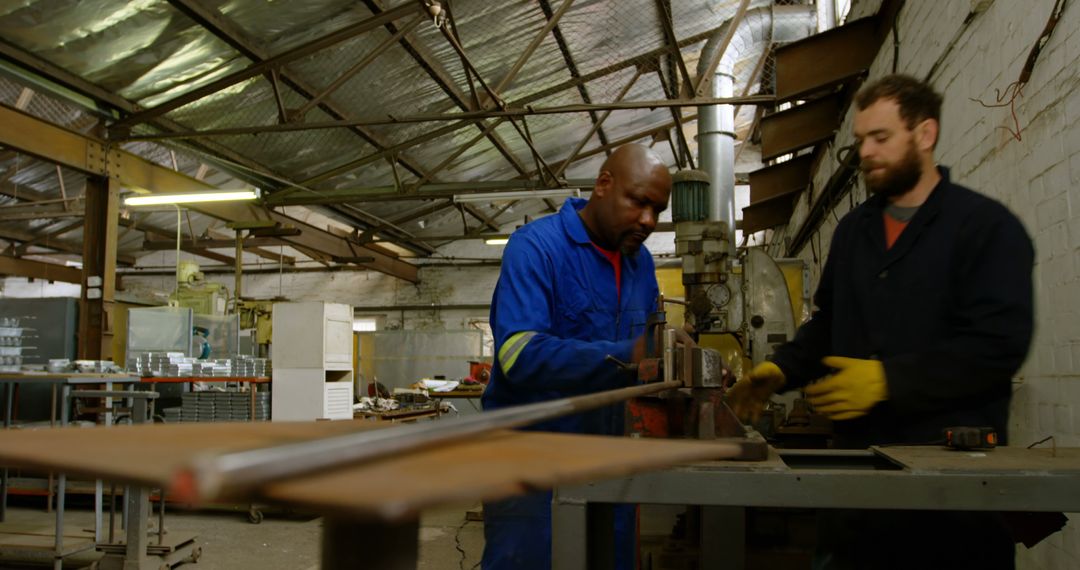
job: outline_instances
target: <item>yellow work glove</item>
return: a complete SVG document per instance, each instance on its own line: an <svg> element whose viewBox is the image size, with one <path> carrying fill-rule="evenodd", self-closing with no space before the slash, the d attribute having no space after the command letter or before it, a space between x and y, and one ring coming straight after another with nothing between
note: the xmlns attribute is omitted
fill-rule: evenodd
<svg viewBox="0 0 1080 570"><path fill-rule="evenodd" d="M757 421L770 397L785 384L785 376L779 367L774 363L767 361L755 366L748 375L734 384L726 393L725 400L730 408L741 421L753 423Z"/></svg>
<svg viewBox="0 0 1080 570"><path fill-rule="evenodd" d="M823 365L839 370L833 376L806 387L805 392L809 401L818 412L826 415L833 420L849 420L865 415L876 404L887 399L887 386L884 368L881 361L832 356L822 359Z"/></svg>

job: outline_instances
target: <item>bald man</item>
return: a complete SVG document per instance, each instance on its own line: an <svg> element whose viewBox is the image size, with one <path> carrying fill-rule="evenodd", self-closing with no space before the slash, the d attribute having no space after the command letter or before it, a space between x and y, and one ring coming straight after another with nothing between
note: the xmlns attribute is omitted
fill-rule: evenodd
<svg viewBox="0 0 1080 570"><path fill-rule="evenodd" d="M638 362L644 355L644 330L647 315L654 310L658 292L653 261L643 242L655 228L659 215L667 206L672 182L667 168L655 153L641 145L624 145L615 150L601 167L590 200L569 198L557 214L526 225L513 234L503 256L501 271L492 302L490 321L494 336L496 355L492 378L482 397L484 409L490 410L623 387L636 382L636 378L619 370L604 358L609 354L623 361ZM484 504L485 532L484 570L551 568L551 492ZM526 429L532 430L607 435L622 435L624 422L621 404L611 407L545 422ZM616 566L627 569L634 567L633 507L625 506L616 513Z"/></svg>

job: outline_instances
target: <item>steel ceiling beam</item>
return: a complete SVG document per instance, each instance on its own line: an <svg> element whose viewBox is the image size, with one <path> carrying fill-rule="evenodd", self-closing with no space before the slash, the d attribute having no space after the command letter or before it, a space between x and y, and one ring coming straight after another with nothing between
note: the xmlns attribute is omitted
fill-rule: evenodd
<svg viewBox="0 0 1080 570"><path fill-rule="evenodd" d="M371 242L373 237L392 226L399 226L403 224L438 212L454 206L453 200L447 200L435 204L422 207L415 211L391 220L388 224L366 230L357 236L360 243L366 243Z"/></svg>
<svg viewBox="0 0 1080 570"><path fill-rule="evenodd" d="M5 252L7 254L11 254L18 257L26 254L28 249L32 246L38 245L48 248L50 243L61 235L69 232L83 225L83 220L79 219L66 222L51 230L40 234L33 239L16 246Z"/></svg>
<svg viewBox="0 0 1080 570"><path fill-rule="evenodd" d="M236 239L204 238L194 239L190 238L180 240L183 246L185 244L192 247L218 249L223 248L234 248ZM258 247L284 245L284 242L277 238L269 238L250 237L242 239L242 245L245 250ZM149 239L143 242L143 249L157 251L176 249L175 240L153 240Z"/></svg>
<svg viewBox="0 0 1080 570"><path fill-rule="evenodd" d="M452 78L446 70L441 67L428 49L419 42L414 41L408 33L399 42L411 57L448 96L463 111L473 110L466 96L458 90ZM488 138L495 147L518 172L524 174L525 170L511 150L496 132L491 132ZM381 0L363 0L365 5L376 15L386 13ZM392 34L396 32L397 28L391 21L383 25ZM482 123L475 125L481 130L487 125ZM418 7L422 5L420 1L412 2Z"/></svg>
<svg viewBox="0 0 1080 570"><path fill-rule="evenodd" d="M244 31L215 10L204 7L195 0L167 0L175 7L183 12L204 28L254 62L266 61L273 58L266 51L249 39ZM303 97L309 100L304 109L312 108L312 101L317 101L319 90L288 70L283 65L275 68L275 77L287 85ZM349 128L363 140L381 151L387 146L380 136L369 129L359 126ZM391 160L400 164L417 176L426 176L426 171L422 165L404 155L391 155ZM327 114L340 120L349 120L348 114L336 105L324 100L315 104ZM416 25L422 16L418 16L403 27L410 28ZM389 41L386 46L393 45Z"/></svg>
<svg viewBox="0 0 1080 570"><path fill-rule="evenodd" d="M397 33L388 38L363 56L362 58L341 74L306 103L292 113L287 113L291 120L302 120L307 113L324 99L361 71L397 42L403 35L412 31L421 22L425 20L424 15L418 15L399 29Z"/></svg>
<svg viewBox="0 0 1080 570"><path fill-rule="evenodd" d="M152 234L162 236L170 239L169 246L161 249L164 250L176 250L176 231L158 227L128 219L121 218L118 222L120 226L143 232L145 236ZM191 238L181 239L180 250L189 253L224 263L235 264L235 258L209 251L205 248L194 245Z"/></svg>
<svg viewBox="0 0 1080 570"><path fill-rule="evenodd" d="M555 26L552 31L558 47L561 53L568 71L572 79L580 78L581 74L571 53L567 42L559 27ZM592 105L593 101L586 86L580 83L576 88L583 103ZM550 20L553 16L549 0L539 0L540 6L546 17ZM597 134L602 145L608 142L606 132L602 129L598 129ZM598 117L596 111L589 111L590 119L594 126L598 123Z"/></svg>
<svg viewBox="0 0 1080 570"><path fill-rule="evenodd" d="M495 93L501 93L509 86L547 35L551 33L567 10L572 6L574 0L564 0L557 11L550 13L550 5L547 0L540 0L541 5L546 5L545 15L548 20L542 30L537 34L500 81L494 88Z"/></svg>
<svg viewBox="0 0 1080 570"><path fill-rule="evenodd" d="M675 125L675 121L669 121L658 126L645 129L611 142L605 145L601 145L579 153L573 157L569 157L563 161L563 165L570 163L579 161L610 150L626 144L635 142L645 137L668 131ZM697 114L695 113L684 118L685 121L697 120Z"/></svg>
<svg viewBox="0 0 1080 570"><path fill-rule="evenodd" d="M38 261L12 257L5 255L0 255L0 274L18 276L36 279L44 279L50 281L58 281L78 284L82 284L82 271L76 268Z"/></svg>
<svg viewBox="0 0 1080 570"><path fill-rule="evenodd" d="M666 43L670 50L669 54L677 71L683 78L684 85L688 90L693 84L693 80L690 75L681 51L679 47L677 37L673 27L673 19L671 7L671 0L656 0L656 6L659 18L661 30L664 35ZM682 90L678 89L672 89L676 96L681 95ZM677 85L673 80L672 86Z"/></svg>
<svg viewBox="0 0 1080 570"><path fill-rule="evenodd" d="M106 142L84 134L71 131L4 106L0 106L0 144L90 174L114 177L126 186L133 188L151 189L164 193L215 189L213 186L143 159L129 152L106 146ZM412 282L417 282L417 270L415 266L379 251L370 250L286 215L269 210L258 204L234 202L191 204L190 210L225 221L269 220L303 229L301 235L283 238L291 244L299 245L341 257L367 255L369 250L376 260L366 267Z"/></svg>
<svg viewBox="0 0 1080 570"><path fill-rule="evenodd" d="M418 187L414 193L401 194L395 186L381 186L320 191L316 193L296 193L285 196L273 194L266 198L266 204L272 207L280 206L325 204L349 202L395 201L414 200L447 199L457 195L490 193L511 190L528 190L548 188L545 184L534 180L515 179L498 181L430 183ZM595 179L570 179L565 181L569 187L591 189Z"/></svg>
<svg viewBox="0 0 1080 570"><path fill-rule="evenodd" d="M408 2L389 10L382 11L371 17L272 57L264 58L241 70L151 108L136 113L113 124L110 128L114 130L127 129L165 114L180 107L248 79L262 75L287 63L299 59L403 17L416 13L421 8L418 4ZM198 20L207 10L201 6L187 0L176 6L202 25Z"/></svg>
<svg viewBox="0 0 1080 570"><path fill-rule="evenodd" d="M0 56L15 65L50 82L72 90L91 99L97 104L130 114L141 112L142 107L40 58L0 40ZM263 180L282 178L282 175L273 171L212 141L188 142L196 151L209 153L241 166ZM164 117L159 117L149 122L156 127L168 132L190 130ZM112 111L104 111L98 108L97 113L111 115Z"/></svg>
<svg viewBox="0 0 1080 570"><path fill-rule="evenodd" d="M445 134L466 126L474 121L497 118L517 118L538 115L586 113L592 111L607 111L652 109L670 107L677 108L727 104L773 104L776 99L771 94L740 97L685 99L663 99L613 102L597 104L575 104L545 107L530 106L455 113L437 113L412 115L379 119L325 121L299 124L270 125L257 127L241 127L131 136L126 141L175 139L287 132L355 127L364 127L447 121L464 121L459 124L452 125L439 134ZM316 179L324 179L325 175L320 174ZM375 160L375 154L369 159L364 160Z"/></svg>
<svg viewBox="0 0 1080 570"><path fill-rule="evenodd" d="M594 125L586 135L582 137L572 150L570 154L555 171L555 176L559 177L563 175L566 169L576 158L581 151L591 138L601 130L603 122L610 116L612 111L608 110L600 117L594 119ZM613 102L620 103L625 96L642 75L643 71L639 66L631 79L620 91ZM601 139L601 145L606 144L605 140Z"/></svg>
<svg viewBox="0 0 1080 570"><path fill-rule="evenodd" d="M424 134L394 145L384 150L334 168L302 181L302 185L310 185L384 158L394 153L399 152L477 123L480 119L470 119L443 126ZM523 107L533 102L571 88L581 88L588 82L639 64L642 57L656 57L668 52L670 48L662 47L651 51L643 55L623 60L560 84L509 103L510 107ZM707 39L720 28L715 28L678 41L679 49ZM615 148L602 141L601 147L606 149ZM291 192L293 189L285 189L281 193ZM696 117L687 117L688 122Z"/></svg>

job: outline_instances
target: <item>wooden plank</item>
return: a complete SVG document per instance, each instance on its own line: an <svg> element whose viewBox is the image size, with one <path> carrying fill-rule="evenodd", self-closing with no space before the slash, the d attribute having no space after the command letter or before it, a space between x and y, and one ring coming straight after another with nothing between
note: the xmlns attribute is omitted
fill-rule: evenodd
<svg viewBox="0 0 1080 570"><path fill-rule="evenodd" d="M360 421L354 422L281 423L228 423L128 426L0 431L0 460L7 464L42 470L63 470L73 475L158 486L168 484L176 470L201 454L234 451L290 442L305 441L365 429L376 429L378 424Z"/></svg>
<svg viewBox="0 0 1080 570"><path fill-rule="evenodd" d="M254 494L269 500L316 508L325 512L344 512L393 520L410 517L424 508L464 501L496 499L533 490L603 478L620 476L685 462L721 458L737 452L737 448L712 442L658 440L503 431L445 446L378 460L266 486ZM76 475L157 486L168 485L178 468L213 453L310 440L363 429L379 429L387 424L356 422L192 424L0 431L0 462L13 466L64 471Z"/></svg>
<svg viewBox="0 0 1080 570"><path fill-rule="evenodd" d="M261 494L265 499L303 505L325 512L366 514L388 520L406 519L425 509L441 505L480 500L493 500L536 490L606 478L613 478L690 461L723 458L727 447L711 442L595 436L535 432L501 431L464 442L266 486Z"/></svg>

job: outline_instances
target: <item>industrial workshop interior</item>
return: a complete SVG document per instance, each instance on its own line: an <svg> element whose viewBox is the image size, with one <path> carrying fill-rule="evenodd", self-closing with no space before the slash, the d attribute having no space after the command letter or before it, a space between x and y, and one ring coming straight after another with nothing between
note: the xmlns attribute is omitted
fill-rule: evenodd
<svg viewBox="0 0 1080 570"><path fill-rule="evenodd" d="M0 544L0 568L124 570L499 569L622 570L958 568L1048 570L1080 569L1080 415L1080 5L1064 0L0 0Z"/></svg>

